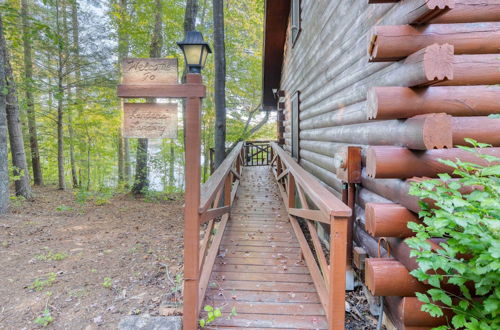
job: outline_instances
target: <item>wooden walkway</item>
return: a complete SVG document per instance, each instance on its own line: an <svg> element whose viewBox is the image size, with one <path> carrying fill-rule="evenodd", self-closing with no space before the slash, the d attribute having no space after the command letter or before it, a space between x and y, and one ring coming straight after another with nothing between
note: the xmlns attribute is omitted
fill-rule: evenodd
<svg viewBox="0 0 500 330"><path fill-rule="evenodd" d="M210 324L209 328L240 328L323 329L328 328L327 320L308 269L301 257L301 249L290 224L275 179L268 166L244 167L242 177L232 209L230 218L221 242L220 253L216 260L203 306L208 305L221 308L223 317ZM233 306L237 314L229 318Z"/></svg>

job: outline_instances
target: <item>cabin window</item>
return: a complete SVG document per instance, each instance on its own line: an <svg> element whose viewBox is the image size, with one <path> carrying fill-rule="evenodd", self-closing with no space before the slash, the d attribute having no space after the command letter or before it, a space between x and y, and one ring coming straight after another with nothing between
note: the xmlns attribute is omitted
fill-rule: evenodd
<svg viewBox="0 0 500 330"><path fill-rule="evenodd" d="M299 161L300 155L300 145L299 147L300 137L299 117L300 107L300 93L298 90L293 96L291 100L291 141L292 157Z"/></svg>
<svg viewBox="0 0 500 330"><path fill-rule="evenodd" d="M291 13L291 28L292 46L293 46L298 38L299 35L301 30L301 1L299 0L292 0Z"/></svg>

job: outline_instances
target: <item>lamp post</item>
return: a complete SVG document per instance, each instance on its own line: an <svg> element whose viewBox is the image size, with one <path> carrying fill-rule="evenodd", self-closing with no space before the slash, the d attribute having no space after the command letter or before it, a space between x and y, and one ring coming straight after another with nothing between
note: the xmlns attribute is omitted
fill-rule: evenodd
<svg viewBox="0 0 500 330"><path fill-rule="evenodd" d="M186 100L185 123L185 195L184 218L184 281L183 328L187 330L196 329L200 307L200 269L199 265L200 213L199 213L201 172L200 168L201 152L201 97L195 96L188 96ZM192 88L196 86L202 86L202 80L201 71L211 50L208 44L204 41L201 33L197 31L192 31L187 33L184 40L177 43L183 52L187 68L186 81L187 88Z"/></svg>
<svg viewBox="0 0 500 330"><path fill-rule="evenodd" d="M201 33L197 31L189 31L186 35L184 40L177 43L183 52L188 73L195 73L200 74L206 62L209 53L212 53L211 49L208 43L204 41L203 37Z"/></svg>

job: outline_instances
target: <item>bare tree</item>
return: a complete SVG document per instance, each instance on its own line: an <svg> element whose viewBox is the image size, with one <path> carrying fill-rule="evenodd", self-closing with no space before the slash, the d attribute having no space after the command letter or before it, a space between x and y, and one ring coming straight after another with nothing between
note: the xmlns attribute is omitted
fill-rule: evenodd
<svg viewBox="0 0 500 330"><path fill-rule="evenodd" d="M3 54L5 45L0 44L0 213L1 214L6 212L8 208L9 196L9 182L8 167L7 129L6 106L6 95L4 91L6 90L5 67L4 57L1 54ZM0 34L3 35L2 18L0 14Z"/></svg>
<svg viewBox="0 0 500 330"><path fill-rule="evenodd" d="M36 122L36 118L34 106L33 85L33 71L31 29L29 19L29 9L27 0L22 0L21 3L22 31L23 35L24 67L24 75L25 93L28 125L31 155L31 160L34 183L36 185L43 185L43 178L41 166Z"/></svg>
<svg viewBox="0 0 500 330"><path fill-rule="evenodd" d="M217 168L224 160L226 156L225 144L226 136L226 107L225 94L226 72L225 45L224 38L225 38L224 29L224 0L213 0L214 41L215 80L215 91L214 96L216 116L215 125L215 168Z"/></svg>
<svg viewBox="0 0 500 330"><path fill-rule="evenodd" d="M0 48L2 51L3 63L5 79L5 84L7 88L6 103L6 111L10 145L11 149L14 176L16 177L15 182L16 195L19 195L29 199L32 198L32 193L30 185L29 173L26 160L21 122L20 117L19 106L12 68L10 64L10 60L5 38L3 32L3 25L0 31Z"/></svg>
<svg viewBox="0 0 500 330"><path fill-rule="evenodd" d="M136 162L136 171L134 183L132 190L135 194L139 194L149 187L148 173L149 175L148 166L148 139L140 138L142 139L138 139ZM155 24L153 30L150 48L150 57L155 58L161 57L163 40L162 35L162 4L161 0L155 0ZM156 102L155 98L148 98L147 102Z"/></svg>

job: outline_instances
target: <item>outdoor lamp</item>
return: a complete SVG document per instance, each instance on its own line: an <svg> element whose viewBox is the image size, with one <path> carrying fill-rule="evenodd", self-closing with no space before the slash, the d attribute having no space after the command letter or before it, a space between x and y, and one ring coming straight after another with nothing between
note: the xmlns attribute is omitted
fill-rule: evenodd
<svg viewBox="0 0 500 330"><path fill-rule="evenodd" d="M204 41L203 37L201 32L197 31L190 31L185 35L185 39L182 41L177 43L182 50L184 55L188 73L201 73L201 69L205 66L205 64L208 54L212 52L208 43Z"/></svg>

